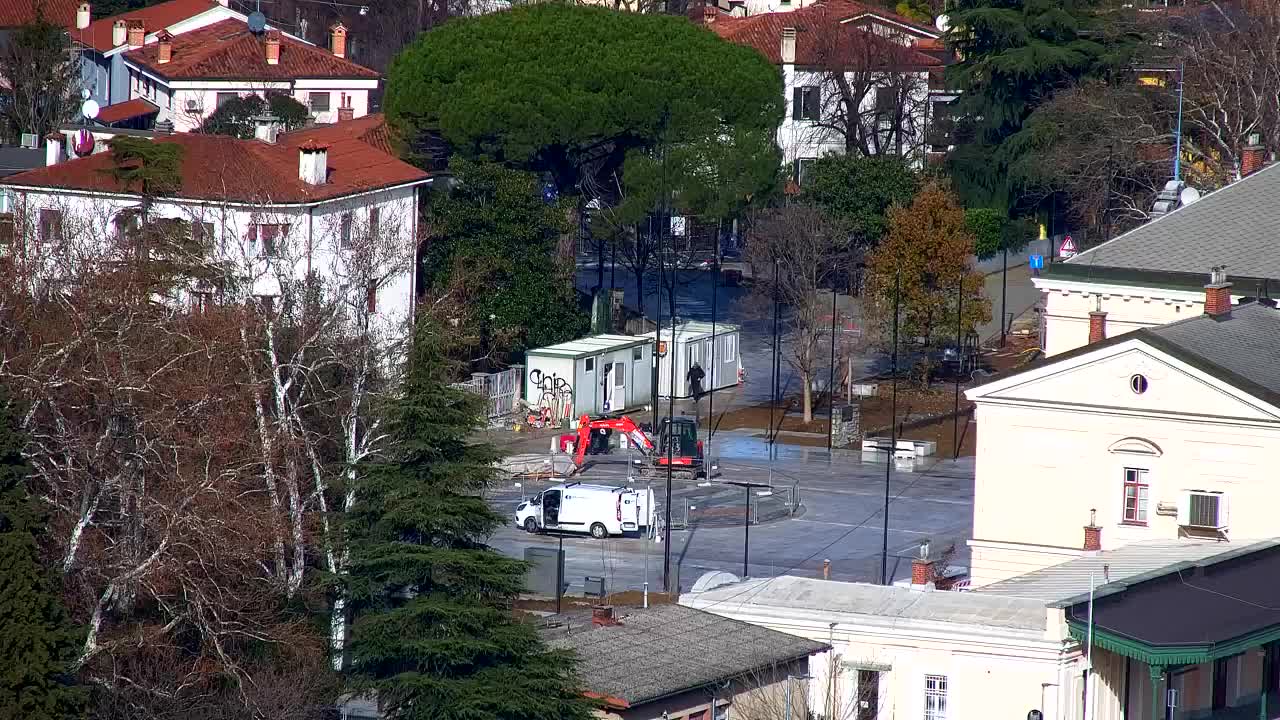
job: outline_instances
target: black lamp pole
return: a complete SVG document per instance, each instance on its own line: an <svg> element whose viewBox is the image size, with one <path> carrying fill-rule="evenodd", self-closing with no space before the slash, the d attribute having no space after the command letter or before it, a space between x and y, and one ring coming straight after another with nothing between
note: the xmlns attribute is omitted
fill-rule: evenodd
<svg viewBox="0 0 1280 720"><path fill-rule="evenodd" d="M891 441L886 460L884 505L883 510L882 556L881 585L889 585L887 556L888 552L890 490L891 471L896 450L896 411L898 360L898 341L900 302L900 270L895 275L894 312L892 327L892 367Z"/></svg>
<svg viewBox="0 0 1280 720"><path fill-rule="evenodd" d="M962 338L963 276L958 289L957 306L957 332L956 339L957 367L954 382L953 441L953 459L957 459L960 451L958 437L959 408L960 378L964 370L964 354L962 346Z"/></svg>
<svg viewBox="0 0 1280 720"><path fill-rule="evenodd" d="M833 442L835 415L834 365L835 357L835 344L837 301L835 282L833 280L831 289L832 297L830 351L829 378L828 388L829 398L829 429L827 441L827 448L829 452L832 450Z"/></svg>

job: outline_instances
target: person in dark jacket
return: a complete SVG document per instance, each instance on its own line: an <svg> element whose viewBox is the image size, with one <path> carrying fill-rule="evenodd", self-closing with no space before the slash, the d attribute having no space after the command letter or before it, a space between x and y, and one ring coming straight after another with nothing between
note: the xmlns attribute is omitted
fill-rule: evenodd
<svg viewBox="0 0 1280 720"><path fill-rule="evenodd" d="M702 383L705 377L705 373L698 362L695 361L688 371L686 378L689 388L690 395L695 399L695 402L699 401L705 393Z"/></svg>

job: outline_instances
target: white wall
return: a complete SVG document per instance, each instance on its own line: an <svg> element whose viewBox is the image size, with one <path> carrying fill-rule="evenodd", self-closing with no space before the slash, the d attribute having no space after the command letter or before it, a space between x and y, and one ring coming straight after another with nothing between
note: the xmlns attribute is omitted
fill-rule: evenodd
<svg viewBox="0 0 1280 720"><path fill-rule="evenodd" d="M1188 490L1225 493L1229 527L1222 535L1227 539L1263 538L1276 534L1273 509L1280 501L1280 485L1275 481L1275 459L1280 456L1280 411L1160 353L1141 349L1135 340L1131 347L1124 343L1034 371L975 391L977 439L971 582L975 587L1069 559L1083 547L1084 530L1094 509L1102 534L1102 548L1109 549L1140 540L1175 539L1188 533L1179 525L1175 510ZM1149 493L1146 525L1126 523L1123 513L1125 467L1146 470ZM1129 389L1129 379L1136 373L1149 379L1148 391L1138 396Z"/></svg>
<svg viewBox="0 0 1280 720"><path fill-rule="evenodd" d="M367 286L365 277L376 278L376 308L370 319L375 329L402 332L411 316L413 299L413 271L416 223L416 187L402 187L305 206L262 206L190 201L158 201L151 210L153 218L174 218L211 224L216 240L215 259L228 264L233 275L245 282L245 295L280 295L281 282L301 280L312 272L322 279L329 290L348 299L353 319L365 316ZM5 188L14 195L14 211L31 233L32 241L24 244L22 251L36 281L53 278L69 262L110 259L116 247L114 220L119 211L139 206L135 197ZM378 239L359 239L364 251L340 248L341 215L351 212L357 237L367 230L370 209L379 209ZM57 248L34 239L41 209L60 210L67 242ZM273 257L263 256L260 245L248 239L252 224L289 224L288 234ZM170 299L180 305L192 301L191 288L179 288Z"/></svg>
<svg viewBox="0 0 1280 720"><path fill-rule="evenodd" d="M1033 279L1034 285L1044 293L1045 355L1051 357L1088 344L1089 313L1098 308L1098 300L1106 314L1107 337L1111 337L1140 328L1162 325L1204 313L1204 291L1115 285L1102 282L1083 282L1042 277ZM1233 300L1238 302L1240 295L1234 295Z"/></svg>
<svg viewBox="0 0 1280 720"><path fill-rule="evenodd" d="M827 73L786 63L783 68L785 114L777 133L777 141L783 152L784 162L793 163L798 159L816 159L828 154L845 154L845 140L843 134L835 129L822 127L818 121L794 119L794 90L799 87L818 86L822 94L821 105L824 112L829 118L837 118L833 84ZM928 73L912 73L917 82L912 94L911 107L915 116L914 123L921 130L905 144L904 153L923 143L928 92ZM861 101L860 118L865 118L874 107L875 94L872 90ZM866 82L859 74L847 73L851 82ZM923 152L920 157L913 159L913 164L918 165L923 162Z"/></svg>
<svg viewBox="0 0 1280 720"><path fill-rule="evenodd" d="M313 114L313 122L320 124L330 124L338 122L338 110L345 92L353 112L353 118L363 117L369 113L369 87L355 87L356 83L367 84L371 81L296 81L292 83L234 83L230 82L202 83L195 87L187 87L196 83L173 83L174 102L170 108L163 105L157 120L170 119L178 132L192 132L217 108L217 97L219 93L234 92L242 97L253 94L262 96L271 91L285 92L309 107L308 101L311 92L330 92L330 110ZM170 92L169 86L162 86L162 90ZM316 82L316 87L302 87Z"/></svg>

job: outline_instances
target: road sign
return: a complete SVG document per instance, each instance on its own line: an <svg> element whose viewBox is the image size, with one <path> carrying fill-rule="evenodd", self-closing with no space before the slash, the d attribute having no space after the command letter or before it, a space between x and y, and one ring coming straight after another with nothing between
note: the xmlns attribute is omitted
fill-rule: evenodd
<svg viewBox="0 0 1280 720"><path fill-rule="evenodd" d="M1067 235L1064 239L1059 249L1059 256L1065 259L1073 257L1078 253L1078 248L1071 235Z"/></svg>
<svg viewBox="0 0 1280 720"><path fill-rule="evenodd" d="M686 218L682 216L671 216L671 232L673 236L681 237L686 234Z"/></svg>
<svg viewBox="0 0 1280 720"><path fill-rule="evenodd" d="M1029 256L1029 268L1035 270L1040 270L1044 269L1044 256L1042 255L1034 254Z"/></svg>

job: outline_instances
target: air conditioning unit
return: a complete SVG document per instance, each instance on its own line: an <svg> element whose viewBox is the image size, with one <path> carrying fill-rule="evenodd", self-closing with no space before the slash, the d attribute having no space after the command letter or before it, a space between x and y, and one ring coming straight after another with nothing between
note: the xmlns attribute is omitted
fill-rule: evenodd
<svg viewBox="0 0 1280 720"><path fill-rule="evenodd" d="M39 147L39 135L35 133L22 133L20 137L20 146L24 148L35 149Z"/></svg>
<svg viewBox="0 0 1280 720"><path fill-rule="evenodd" d="M1193 490L1184 493L1180 499L1178 510L1178 524L1184 527L1201 529L1222 530L1228 528L1228 497L1224 493Z"/></svg>
<svg viewBox="0 0 1280 720"><path fill-rule="evenodd" d="M200 109L200 104L198 100L194 99L186 99L186 110L192 112L198 112Z"/></svg>

